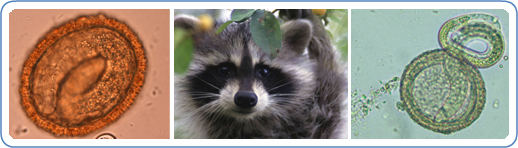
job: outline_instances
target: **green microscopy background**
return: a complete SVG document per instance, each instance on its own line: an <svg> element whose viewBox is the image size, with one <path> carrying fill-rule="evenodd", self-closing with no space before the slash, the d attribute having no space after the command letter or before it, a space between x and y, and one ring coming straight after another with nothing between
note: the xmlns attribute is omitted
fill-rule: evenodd
<svg viewBox="0 0 518 148"><path fill-rule="evenodd" d="M463 14L475 12L485 12L497 16L501 22L506 42L508 43L509 14L504 10L477 10L473 9L451 10L442 9L426 10L351 10L351 81L352 87L351 92L357 91L360 97L362 93L368 95L370 91L380 88L380 80L385 82L396 76L400 78L406 65L414 58L425 51L440 48L438 37L439 30L443 23L452 18ZM396 109L396 102L400 100L399 87L391 95L385 94L375 100L380 109L373 108L365 118L356 118L352 115L352 139L378 139L387 138L391 139L408 138L424 139L428 138L439 139L447 138L470 139L476 138L493 139L502 139L508 137L509 130L509 61L501 60L490 68L479 68L485 82L486 92L486 103L481 115L473 124L466 128L448 135L440 134L424 128L413 121L407 113ZM353 97L352 105L357 103L359 97ZM507 44L504 55L509 56ZM356 110L352 106L352 113ZM498 67L502 64L503 68Z"/></svg>

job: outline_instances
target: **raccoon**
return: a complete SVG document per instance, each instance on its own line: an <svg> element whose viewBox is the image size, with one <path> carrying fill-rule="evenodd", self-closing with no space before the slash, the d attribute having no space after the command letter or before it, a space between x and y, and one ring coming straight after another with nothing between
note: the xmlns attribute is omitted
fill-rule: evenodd
<svg viewBox="0 0 518 148"><path fill-rule="evenodd" d="M212 32L205 32L197 31L196 25L200 22L194 17L184 16L175 17L174 26L190 30L193 34L195 45L191 66L186 74L175 78L175 115L179 116L180 129L192 138L262 138L346 138L345 128L347 80L346 75L346 63L340 62L340 56L333 48L329 38L320 19L309 10L283 10L289 14L295 12L281 27L282 33L282 48L277 57L272 60L254 43L250 33L249 22L235 23L229 24L224 31L216 35ZM216 30L222 23L218 22L213 26Z"/></svg>

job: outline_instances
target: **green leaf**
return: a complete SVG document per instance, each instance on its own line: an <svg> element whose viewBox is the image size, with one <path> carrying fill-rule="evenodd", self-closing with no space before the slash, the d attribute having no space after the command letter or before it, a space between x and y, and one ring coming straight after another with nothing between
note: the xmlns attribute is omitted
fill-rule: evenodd
<svg viewBox="0 0 518 148"><path fill-rule="evenodd" d="M251 9L234 9L231 14L231 20L237 22L242 22L251 17L249 16L253 16L251 15L257 10Z"/></svg>
<svg viewBox="0 0 518 148"><path fill-rule="evenodd" d="M248 19L256 10L252 9L234 9L231 14L231 20L226 22L220 26L217 30L215 34L218 34L224 30L227 26L233 22L242 22Z"/></svg>
<svg viewBox="0 0 518 148"><path fill-rule="evenodd" d="M224 30L227 26L233 22L235 22L231 20L229 21L228 21L223 24L216 30L215 34L218 34Z"/></svg>
<svg viewBox="0 0 518 148"><path fill-rule="evenodd" d="M186 72L189 67L190 62L192 58L193 48L194 50L194 44L193 39L190 33L183 29L178 28L174 28L174 72L177 74L182 74Z"/></svg>
<svg viewBox="0 0 518 148"><path fill-rule="evenodd" d="M277 55L281 48L281 40L282 38L280 26L278 21L272 13L268 11L262 10L258 10L251 16L250 25L250 29L252 37L254 41L261 49L264 52L269 56L269 58L273 60Z"/></svg>

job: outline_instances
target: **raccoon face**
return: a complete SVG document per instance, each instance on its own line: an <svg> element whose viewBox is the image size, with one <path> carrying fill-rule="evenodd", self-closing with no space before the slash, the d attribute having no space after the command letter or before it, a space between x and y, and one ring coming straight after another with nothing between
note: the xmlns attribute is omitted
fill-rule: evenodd
<svg viewBox="0 0 518 148"><path fill-rule="evenodd" d="M219 62L212 65L207 65L205 69L201 72L187 77L188 87L192 100L199 109L205 106L212 106L216 111L220 110L221 113L231 116L241 118L253 117L256 114L261 113L273 103L277 103L281 104L290 100L283 100L283 96L288 96L295 93L296 89L290 75L284 72L280 69L271 65L265 61L261 61L253 62L251 56L243 55L240 61L225 60L224 62Z"/></svg>
<svg viewBox="0 0 518 148"><path fill-rule="evenodd" d="M314 84L312 68L314 63L302 54L309 42L311 34L311 24L303 20L299 20L285 23L282 27L283 41L282 48L279 54L274 60L270 60L260 49L253 40L250 33L248 22L230 24L223 32L216 35L212 32L207 33L199 32L193 29L193 34L195 42L195 50L190 69L180 83L183 95L181 100L187 112L201 116L207 119L228 117L242 121L264 117L286 116L301 109L307 103L305 98L311 97ZM191 26L183 28L195 28L196 19L187 17L175 18L175 26ZM190 24L185 22L195 22ZM216 25L216 29L220 26Z"/></svg>

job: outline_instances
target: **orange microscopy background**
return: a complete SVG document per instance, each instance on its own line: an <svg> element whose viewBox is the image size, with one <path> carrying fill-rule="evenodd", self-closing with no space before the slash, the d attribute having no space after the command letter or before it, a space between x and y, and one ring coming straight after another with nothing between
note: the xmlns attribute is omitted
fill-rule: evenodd
<svg viewBox="0 0 518 148"><path fill-rule="evenodd" d="M105 133L113 134L118 139L170 139L170 79L170 43L170 11L154 9L148 10L96 10L92 9L84 10L66 10L62 9L58 10L35 10L15 9L9 15L9 135L15 139L25 138L32 139L36 139L43 138L47 139L56 138L78 138L91 139ZM100 129L83 136L56 136L38 127L27 115L21 104L21 97L19 91L23 64L37 43L48 31L82 15L96 15L100 13L105 14L107 17L114 18L126 24L137 34L143 45L147 60L147 66L145 80L141 90L134 102L119 118L110 124Z"/></svg>

